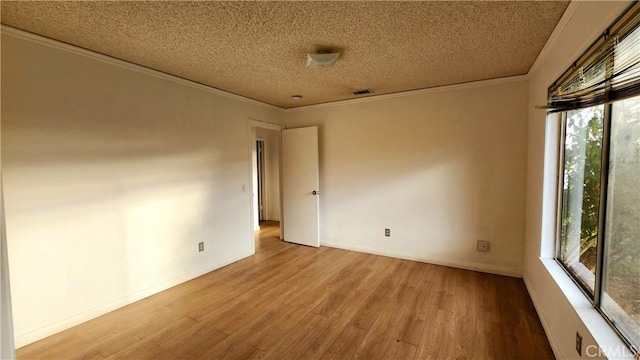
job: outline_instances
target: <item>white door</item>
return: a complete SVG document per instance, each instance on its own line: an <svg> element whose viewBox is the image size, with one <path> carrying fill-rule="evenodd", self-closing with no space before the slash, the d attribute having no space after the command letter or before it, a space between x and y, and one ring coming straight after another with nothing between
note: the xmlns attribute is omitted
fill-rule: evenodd
<svg viewBox="0 0 640 360"><path fill-rule="evenodd" d="M282 177L284 220L284 241L310 246L319 247L319 180L318 157L318 137L317 127L307 127L303 128L282 130Z"/></svg>

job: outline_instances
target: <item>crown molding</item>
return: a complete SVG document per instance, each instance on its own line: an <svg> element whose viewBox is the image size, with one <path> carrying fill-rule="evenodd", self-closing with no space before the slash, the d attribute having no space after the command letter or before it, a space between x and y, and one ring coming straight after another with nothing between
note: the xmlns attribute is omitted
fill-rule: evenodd
<svg viewBox="0 0 640 360"><path fill-rule="evenodd" d="M441 92L493 85L528 80L528 74L504 77L449 85L377 95L354 99L341 100L292 108L283 108L222 90L153 69L129 62L93 51L5 25L1 25L1 33L17 38L104 62L130 70L167 80L235 100L283 112L290 112L348 105L376 101Z"/></svg>
<svg viewBox="0 0 640 360"><path fill-rule="evenodd" d="M556 44L558 40L562 35L567 25L571 21L577 10L584 2L579 1L571 1L561 18L531 67L526 75L533 74L551 54L552 49ZM632 1L621 1L617 3L617 10L613 12L611 16L601 16L598 22L591 25L591 28L599 31L603 31L624 11L628 8ZM585 37L585 44L576 48L574 55L570 56L571 61L575 60L592 42L598 35L591 37ZM561 75L562 71L559 74L553 77L554 79Z"/></svg>
<svg viewBox="0 0 640 360"><path fill-rule="evenodd" d="M514 82L527 81L529 77L526 75L519 75L462 83L415 90L404 91L395 93L370 96L362 98L342 100L325 103L303 106L292 108L284 109L285 113L314 109L328 108L377 101L405 97L464 89L494 85Z"/></svg>
<svg viewBox="0 0 640 360"><path fill-rule="evenodd" d="M256 100L222 90L200 83L163 72L93 51L39 35L15 28L3 24L1 27L1 34L10 36L53 48L82 56L130 70L149 75L201 90L228 98L259 106L281 111L283 108Z"/></svg>
<svg viewBox="0 0 640 360"><path fill-rule="evenodd" d="M548 57L552 47L553 47L560 37L565 28L570 21L579 5L579 2L571 1L557 24L533 63L528 72L529 75L535 72L542 62Z"/></svg>

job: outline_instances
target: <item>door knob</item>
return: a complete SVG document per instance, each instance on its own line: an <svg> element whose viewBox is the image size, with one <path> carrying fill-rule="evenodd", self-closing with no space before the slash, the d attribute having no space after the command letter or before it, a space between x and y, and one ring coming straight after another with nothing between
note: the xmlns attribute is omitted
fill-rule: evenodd
<svg viewBox="0 0 640 360"><path fill-rule="evenodd" d="M319 191L314 191L316 190L312 191L312 195L319 195Z"/></svg>

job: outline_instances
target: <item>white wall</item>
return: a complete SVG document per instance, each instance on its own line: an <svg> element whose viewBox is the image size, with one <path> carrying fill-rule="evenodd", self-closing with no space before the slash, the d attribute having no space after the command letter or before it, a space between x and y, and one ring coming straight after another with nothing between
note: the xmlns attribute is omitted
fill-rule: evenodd
<svg viewBox="0 0 640 360"><path fill-rule="evenodd" d="M568 277L554 261L558 140L557 117L552 115L547 120L545 110L537 110L533 106L546 104L548 86L557 79L627 6L627 2L572 2L558 27L529 74L527 190L525 257L524 279L557 358L579 358L575 348L575 335L578 330L583 336L583 358L589 358L588 354L595 354L597 349L589 346L598 345L611 351L621 350L624 345Z"/></svg>
<svg viewBox="0 0 640 360"><path fill-rule="evenodd" d="M2 158L15 330L18 347L251 254L250 193L250 163L248 118L273 122L279 122L280 110L159 76L25 40L2 30ZM199 254L196 244L205 242L205 251Z"/></svg>
<svg viewBox="0 0 640 360"><path fill-rule="evenodd" d="M319 129L320 167L320 209L322 244L356 250L492 272L520 276L522 272L524 227L526 148L527 83L522 77L421 92L407 96L376 99L362 102L325 105L289 110L285 114L286 125L290 128L317 125ZM476 252L477 239L490 240L492 247L489 253ZM391 237L384 237L384 228L391 228Z"/></svg>
<svg viewBox="0 0 640 360"><path fill-rule="evenodd" d="M279 163L280 161L280 132L278 131L262 128L256 128L257 137L265 140L265 157L266 173L265 175L267 187L266 193L267 197L267 220L280 221L280 185L279 187L280 171Z"/></svg>

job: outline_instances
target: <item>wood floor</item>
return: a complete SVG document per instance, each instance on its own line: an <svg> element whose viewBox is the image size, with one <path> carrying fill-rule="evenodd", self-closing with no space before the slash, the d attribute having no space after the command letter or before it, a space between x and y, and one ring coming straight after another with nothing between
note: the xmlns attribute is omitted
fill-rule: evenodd
<svg viewBox="0 0 640 360"><path fill-rule="evenodd" d="M20 349L16 352L19 359L385 359L553 359L553 354L521 279L493 275L324 247L318 249L288 244L277 239L277 226L270 224L256 241L256 255L243 260Z"/></svg>

